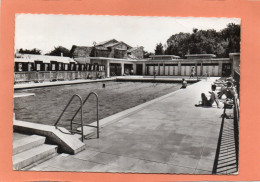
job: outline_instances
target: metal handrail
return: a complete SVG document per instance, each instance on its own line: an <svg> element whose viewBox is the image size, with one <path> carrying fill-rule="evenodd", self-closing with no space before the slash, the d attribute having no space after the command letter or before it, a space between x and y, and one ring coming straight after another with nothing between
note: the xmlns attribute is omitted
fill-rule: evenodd
<svg viewBox="0 0 260 182"><path fill-rule="evenodd" d="M218 141L216 152L213 166L212 174L216 174L217 173L218 161L219 161L220 147L222 142L222 138L224 123L226 112L226 108L224 105L224 110L222 115L222 119L220 129Z"/></svg>
<svg viewBox="0 0 260 182"><path fill-rule="evenodd" d="M237 102L237 98L235 95L234 100L234 112L233 110L234 114L234 134L235 146L236 158L237 170L238 172L239 158L239 114L240 116L239 111L239 107Z"/></svg>
<svg viewBox="0 0 260 182"><path fill-rule="evenodd" d="M99 102L98 95L94 92L90 92L86 98L83 102L82 106L83 108L83 106L89 98L91 95L95 95L96 99L96 107L97 109L96 114L97 118L96 116L97 120L97 126L87 125L83 125L86 126L97 128L97 138L99 138ZM73 122L73 121L76 116L78 113L80 109L81 108L79 108L74 115L71 120L71 127ZM82 130L83 132L83 127Z"/></svg>
<svg viewBox="0 0 260 182"><path fill-rule="evenodd" d="M83 110L82 108L83 104L81 96L77 94L76 94L74 95L73 95L67 104L66 107L65 107L57 120L54 125L57 130L58 128L57 126L61 118L67 109L69 105L70 105L72 101L75 97L79 98L80 102L80 107L77 112L78 113L80 109L81 111L81 119L80 117L81 121L81 127L82 131L81 133L82 139L82 143L84 139L82 138L84 138L83 129ZM71 132L72 130L72 123L71 125Z"/></svg>

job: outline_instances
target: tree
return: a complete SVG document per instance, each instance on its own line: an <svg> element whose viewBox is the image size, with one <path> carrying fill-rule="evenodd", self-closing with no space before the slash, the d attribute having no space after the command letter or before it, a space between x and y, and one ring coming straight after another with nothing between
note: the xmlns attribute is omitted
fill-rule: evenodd
<svg viewBox="0 0 260 182"><path fill-rule="evenodd" d="M163 55L164 53L164 51L162 43L160 43L156 45L155 51L155 55Z"/></svg>
<svg viewBox="0 0 260 182"><path fill-rule="evenodd" d="M172 35L167 41L167 47L165 51L165 54L170 55L176 55L182 57L183 57L187 54L189 49L190 35L191 34L187 33L180 32L180 33Z"/></svg>
<svg viewBox="0 0 260 182"><path fill-rule="evenodd" d="M40 55L41 54L41 50L35 48L30 50L26 49L24 51L21 47L21 49L19 49L18 53L25 54L31 54Z"/></svg>
<svg viewBox="0 0 260 182"><path fill-rule="evenodd" d="M228 57L230 52L240 52L240 25L232 24L228 24L226 28L222 30L217 32L217 31L213 29L205 30L199 30L194 28L191 34L189 33L185 33L181 32L177 34L172 35L167 41L167 46L165 50L165 54L174 55L178 56L183 57L187 54L214 54L218 57Z"/></svg>
<svg viewBox="0 0 260 182"><path fill-rule="evenodd" d="M227 28L223 29L221 32L223 38L224 38L228 45L226 51L226 55L227 55L231 52L240 52L240 31L241 33L240 25L237 25L233 23L231 23L227 25Z"/></svg>
<svg viewBox="0 0 260 182"><path fill-rule="evenodd" d="M150 58L151 55L153 55L155 54L144 50L143 53L143 58Z"/></svg>
<svg viewBox="0 0 260 182"><path fill-rule="evenodd" d="M60 46L56 47L53 48L55 49L46 54L47 55L57 56L61 56L62 53L64 55L62 56L69 57L70 56L70 52L67 48Z"/></svg>

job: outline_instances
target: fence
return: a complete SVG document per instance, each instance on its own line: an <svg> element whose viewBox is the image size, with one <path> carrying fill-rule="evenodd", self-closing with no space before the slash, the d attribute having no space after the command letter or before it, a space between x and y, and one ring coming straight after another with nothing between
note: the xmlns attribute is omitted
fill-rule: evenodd
<svg viewBox="0 0 260 182"><path fill-rule="evenodd" d="M236 89L238 96L240 96L240 74L238 72L234 71L234 77Z"/></svg>
<svg viewBox="0 0 260 182"><path fill-rule="evenodd" d="M105 72L103 71L42 71L38 72L15 72L14 79L14 83L33 82L43 82L54 81L67 80L86 79L93 79L104 78L105 76Z"/></svg>
<svg viewBox="0 0 260 182"><path fill-rule="evenodd" d="M239 159L239 126L240 110L238 97L237 99L235 96L234 101L234 112L233 110L234 116L234 133L235 145L236 161L237 165L237 169L238 171Z"/></svg>
<svg viewBox="0 0 260 182"><path fill-rule="evenodd" d="M239 73L236 71L234 71L234 77L236 90L238 97L235 97L234 100L234 127L235 143L236 152L237 166L238 166L239 159L238 155L239 157L239 120L240 114L239 116L240 110L239 104L240 92L240 73Z"/></svg>

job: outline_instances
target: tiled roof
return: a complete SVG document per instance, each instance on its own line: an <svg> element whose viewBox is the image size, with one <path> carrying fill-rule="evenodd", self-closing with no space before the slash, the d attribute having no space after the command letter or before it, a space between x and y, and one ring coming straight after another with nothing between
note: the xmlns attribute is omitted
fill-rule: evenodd
<svg viewBox="0 0 260 182"><path fill-rule="evenodd" d="M111 44L104 46L107 47L112 47L121 43L119 42Z"/></svg>
<svg viewBox="0 0 260 182"><path fill-rule="evenodd" d="M120 42L115 39L111 39L111 40L106 41L96 44L97 47L101 46L108 47L112 47L121 43L126 45L127 47L131 48L131 46L122 41L120 41ZM109 43L110 42L112 43ZM108 45L105 45L106 44Z"/></svg>
<svg viewBox="0 0 260 182"><path fill-rule="evenodd" d="M111 40L104 41L96 44L96 46L101 46L111 41L114 41L119 42L115 39L109 39Z"/></svg>
<svg viewBox="0 0 260 182"><path fill-rule="evenodd" d="M114 48L121 51L127 51L127 49L119 48Z"/></svg>
<svg viewBox="0 0 260 182"><path fill-rule="evenodd" d="M109 50L105 47L101 47L103 46L99 47L94 47L98 50Z"/></svg>

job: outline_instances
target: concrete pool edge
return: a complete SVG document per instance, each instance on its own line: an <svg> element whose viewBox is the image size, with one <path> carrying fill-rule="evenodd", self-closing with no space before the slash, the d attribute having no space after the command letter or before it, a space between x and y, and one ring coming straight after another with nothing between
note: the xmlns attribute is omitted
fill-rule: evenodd
<svg viewBox="0 0 260 182"><path fill-rule="evenodd" d="M156 78L152 77L124 77L120 76L122 77L118 77L117 76L116 81L123 82L146 82L163 83L182 83L183 79L182 77L175 77L177 78L171 77L173 78L169 77L154 77ZM194 78L185 78L188 83L195 83L201 80L202 79Z"/></svg>
<svg viewBox="0 0 260 182"><path fill-rule="evenodd" d="M176 90L167 94L149 101L133 107L126 110L120 112L99 120L100 129L101 129L116 122L129 116L135 113L144 109L148 106L156 102L160 101L178 93L178 92L186 90L201 82L201 80L189 86L185 89L182 89ZM84 135L89 137L95 135L97 130L90 127L84 127ZM90 124L96 126L96 122L94 122ZM80 131L81 129L79 126L78 130ZM219 79L214 77L213 79Z"/></svg>
<svg viewBox="0 0 260 182"><path fill-rule="evenodd" d="M61 86L77 84L92 83L98 82L117 81L121 81L126 82L124 81L141 82L153 82L172 83L181 83L182 81L182 77L174 78L159 77L153 78L154 77L135 76L119 76L115 77L112 77L103 79L89 80L79 80L61 81L51 82L35 83L15 84L14 86L14 90L28 89L39 88L50 87L57 86ZM202 79L195 79L185 78L188 83L195 83L201 80Z"/></svg>
<svg viewBox="0 0 260 182"><path fill-rule="evenodd" d="M112 81L116 80L116 77L112 77L114 78L109 78L93 80L81 80L65 81L48 82L40 83L34 83L18 84L14 85L14 90L29 89L38 88L47 87L60 86L76 84L93 83L97 82Z"/></svg>

